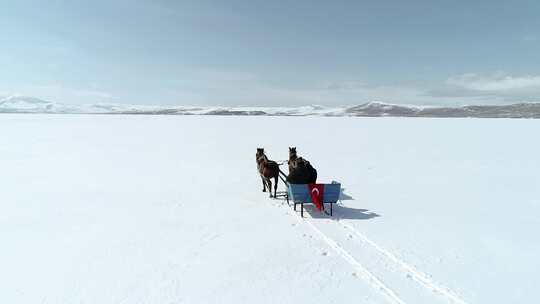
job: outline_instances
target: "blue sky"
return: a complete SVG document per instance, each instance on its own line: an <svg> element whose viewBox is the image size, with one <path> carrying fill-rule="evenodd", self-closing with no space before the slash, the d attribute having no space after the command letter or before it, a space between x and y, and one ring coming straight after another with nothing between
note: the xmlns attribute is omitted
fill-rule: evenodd
<svg viewBox="0 0 540 304"><path fill-rule="evenodd" d="M446 105L540 101L540 2L534 1L235 1L0 1L0 96L19 94L67 103L113 103L203 105L344 105L375 101L415 104L442 104Z"/></svg>

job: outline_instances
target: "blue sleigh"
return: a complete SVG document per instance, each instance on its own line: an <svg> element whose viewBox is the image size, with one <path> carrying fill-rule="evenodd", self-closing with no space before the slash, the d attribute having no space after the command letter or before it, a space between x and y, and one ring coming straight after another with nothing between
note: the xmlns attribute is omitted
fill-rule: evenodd
<svg viewBox="0 0 540 304"><path fill-rule="evenodd" d="M296 207L299 203L301 206L301 216L303 217L304 204L313 204L309 189L308 184L293 184L287 183L287 192L286 196L287 202L292 201L294 204L294 209L296 212ZM323 204L330 204L330 216L332 216L332 205L336 203L339 200L341 191L341 184L339 183L333 182L329 184L324 184Z"/></svg>

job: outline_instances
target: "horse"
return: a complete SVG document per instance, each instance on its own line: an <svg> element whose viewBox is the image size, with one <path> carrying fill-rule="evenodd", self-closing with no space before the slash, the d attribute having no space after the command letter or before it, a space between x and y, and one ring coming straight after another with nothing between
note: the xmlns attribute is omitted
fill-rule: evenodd
<svg viewBox="0 0 540 304"><path fill-rule="evenodd" d="M256 158L257 168L261 178L263 185L263 192L266 192L266 187L269 190L271 199L272 197L277 198L277 190L279 174L280 171L279 166L276 162L268 159L264 152L264 148L257 148ZM272 185L271 178L274 178L275 182L274 187L274 196L272 196L272 189L271 191Z"/></svg>
<svg viewBox="0 0 540 304"><path fill-rule="evenodd" d="M287 177L287 182L295 184L305 184L316 183L317 176L317 172L315 168L306 159L297 156L296 147L289 147L289 174Z"/></svg>
<svg viewBox="0 0 540 304"><path fill-rule="evenodd" d="M293 168L293 165L294 161L298 158L296 150L296 147L289 147L289 158L288 162L289 170L290 173Z"/></svg>

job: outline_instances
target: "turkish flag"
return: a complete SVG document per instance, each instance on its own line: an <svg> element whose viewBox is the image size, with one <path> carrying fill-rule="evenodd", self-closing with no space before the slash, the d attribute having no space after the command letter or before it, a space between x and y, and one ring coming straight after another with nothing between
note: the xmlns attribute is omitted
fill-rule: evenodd
<svg viewBox="0 0 540 304"><path fill-rule="evenodd" d="M312 200L314 203L317 209L320 211L324 210L323 198L324 196L324 184L310 184L308 185Z"/></svg>

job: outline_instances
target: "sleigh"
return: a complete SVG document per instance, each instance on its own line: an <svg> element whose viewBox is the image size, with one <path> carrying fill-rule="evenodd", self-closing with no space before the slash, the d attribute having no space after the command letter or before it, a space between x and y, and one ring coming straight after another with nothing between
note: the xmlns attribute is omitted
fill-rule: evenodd
<svg viewBox="0 0 540 304"><path fill-rule="evenodd" d="M287 202L289 205L291 200L294 204L294 210L296 211L297 204L301 206L301 216L303 217L304 204L314 204L310 193L308 184L295 184L287 183L287 191L286 196ZM339 183L333 182L329 184L324 184L323 201L323 205L329 204L329 215L332 216L332 205L336 203L339 199L341 191L341 184Z"/></svg>

